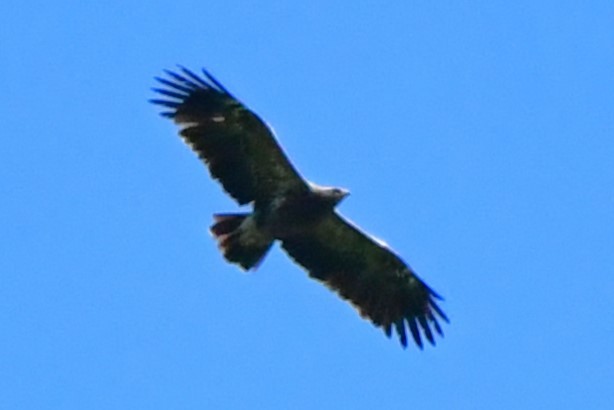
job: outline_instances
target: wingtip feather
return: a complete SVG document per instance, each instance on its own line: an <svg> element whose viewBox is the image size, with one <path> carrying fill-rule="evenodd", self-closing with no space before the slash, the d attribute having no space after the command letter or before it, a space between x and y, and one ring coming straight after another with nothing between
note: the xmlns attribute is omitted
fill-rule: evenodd
<svg viewBox="0 0 614 410"><path fill-rule="evenodd" d="M181 75L177 73L170 70L164 70L165 73L176 80L177 81L181 83L185 86L187 86L192 90L194 90L202 87L198 84L193 82Z"/></svg>
<svg viewBox="0 0 614 410"><path fill-rule="evenodd" d="M160 99L150 99L149 102L153 104L159 105L170 108L176 108L181 104L178 102Z"/></svg>
<svg viewBox="0 0 614 410"><path fill-rule="evenodd" d="M422 329L424 334L431 345L435 345L435 340L432 332L428 324L425 316L420 316L418 319L419 324Z"/></svg>
<svg viewBox="0 0 614 410"><path fill-rule="evenodd" d="M158 77L154 77L157 81L166 86L180 91L188 95L193 91L191 88L185 87L175 82L173 82L164 78Z"/></svg>
<svg viewBox="0 0 614 410"><path fill-rule="evenodd" d="M205 76L206 76L208 80L212 82L219 90L232 97L232 94L214 77L209 71L202 67L202 71Z"/></svg>
<svg viewBox="0 0 614 410"><path fill-rule="evenodd" d="M420 333L415 320L416 319L412 318L407 320L413 339L420 349L423 349L423 344Z"/></svg>
<svg viewBox="0 0 614 410"><path fill-rule="evenodd" d="M405 327L403 320L399 320L394 324L401 343L404 349L405 347L406 349L408 342Z"/></svg>
<svg viewBox="0 0 614 410"><path fill-rule="evenodd" d="M450 322L448 317L447 316L439 306L432 300L431 299L429 304L432 309L447 323L449 323Z"/></svg>
<svg viewBox="0 0 614 410"><path fill-rule="evenodd" d="M189 94L185 93L180 93L161 88L152 87L151 90L155 92L163 95L168 97L175 98L181 100L185 99Z"/></svg>
<svg viewBox="0 0 614 410"><path fill-rule="evenodd" d="M180 65L178 65L179 69L186 75L196 82L199 85L203 88L207 89L210 88L210 84L207 84L203 79L199 77L194 73L190 70Z"/></svg>

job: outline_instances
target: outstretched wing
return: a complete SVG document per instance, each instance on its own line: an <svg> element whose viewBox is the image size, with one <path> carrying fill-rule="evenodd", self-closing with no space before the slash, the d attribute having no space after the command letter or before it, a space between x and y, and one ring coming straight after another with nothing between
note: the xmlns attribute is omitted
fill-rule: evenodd
<svg viewBox="0 0 614 410"><path fill-rule="evenodd" d="M389 337L394 327L404 348L407 344L407 327L416 344L422 348L422 334L431 344L435 344L434 332L443 335L438 318L448 321L447 317L434 301L441 298L423 282L414 273L404 262L382 243L364 233L336 213L331 213L308 233L282 241L282 246L294 260L305 268L311 277L322 282L356 307L362 316L369 319L377 326L382 327Z"/></svg>
<svg viewBox="0 0 614 410"><path fill-rule="evenodd" d="M164 97L149 101L170 109L160 114L173 120L181 127L180 134L186 142L208 166L212 177L219 180L225 190L241 205L256 201L266 202L275 197L281 191L306 189L306 184L287 158L275 139L271 130L258 116L239 101L204 69L204 79L180 66L181 74L166 70L169 79L155 78L166 87L153 89Z"/></svg>

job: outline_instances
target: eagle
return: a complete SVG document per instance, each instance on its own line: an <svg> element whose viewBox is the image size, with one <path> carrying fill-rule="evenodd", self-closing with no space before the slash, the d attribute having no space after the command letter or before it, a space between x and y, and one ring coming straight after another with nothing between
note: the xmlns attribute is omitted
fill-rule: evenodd
<svg viewBox="0 0 614 410"><path fill-rule="evenodd" d="M149 101L163 107L162 116L173 120L180 128L179 134L206 165L212 177L220 182L224 190L240 205L251 205L251 212L235 212L214 214L210 230L226 260L246 271L256 269L277 240L290 258L305 269L310 277L324 284L354 306L362 317L369 320L389 337L395 329L403 348L408 346L408 330L416 344L423 349L423 338L435 346L435 334L444 335L439 320L448 322L448 318L435 301L443 299L416 275L414 271L382 241L366 233L339 213L336 208L350 193L344 188L319 186L305 179L290 161L277 141L270 126L233 95L204 68L200 76L180 65L176 71L165 70L165 76L154 78L163 86L151 89L160 96Z"/></svg>

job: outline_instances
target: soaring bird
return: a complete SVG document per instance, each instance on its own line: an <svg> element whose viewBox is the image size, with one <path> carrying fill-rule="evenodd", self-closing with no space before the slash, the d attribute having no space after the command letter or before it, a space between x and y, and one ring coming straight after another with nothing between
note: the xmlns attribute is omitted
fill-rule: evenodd
<svg viewBox="0 0 614 410"><path fill-rule="evenodd" d="M250 212L214 214L211 232L226 260L245 270L255 269L262 261L274 242L278 241L290 257L307 271L310 277L320 281L354 306L362 316L383 329L389 338L395 329L403 348L408 344L407 329L417 345L423 348L423 337L434 345L435 333L444 336L438 319L448 322L446 315L436 303L441 297L421 280L412 269L383 242L366 233L339 213L336 208L349 192L342 188L320 186L306 180L291 163L277 141L271 128L252 111L243 104L205 69L202 77L180 66L177 72L165 71L167 77L155 77L162 87L152 89L162 97L150 101L165 108L161 115L171 119L180 127L180 135L207 166L212 177L220 182L224 190L240 205L251 205Z"/></svg>

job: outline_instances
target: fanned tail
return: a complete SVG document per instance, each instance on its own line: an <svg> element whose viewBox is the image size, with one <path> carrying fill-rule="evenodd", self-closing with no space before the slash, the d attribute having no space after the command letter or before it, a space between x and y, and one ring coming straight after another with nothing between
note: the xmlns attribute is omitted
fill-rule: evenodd
<svg viewBox="0 0 614 410"><path fill-rule="evenodd" d="M250 218L250 214L243 213L229 214L215 214L214 219L215 223L211 226L210 231L218 242L218 245L224 256L228 261L240 265L244 270L248 270L257 268L272 245L273 239L268 237L258 230L255 224Z"/></svg>

